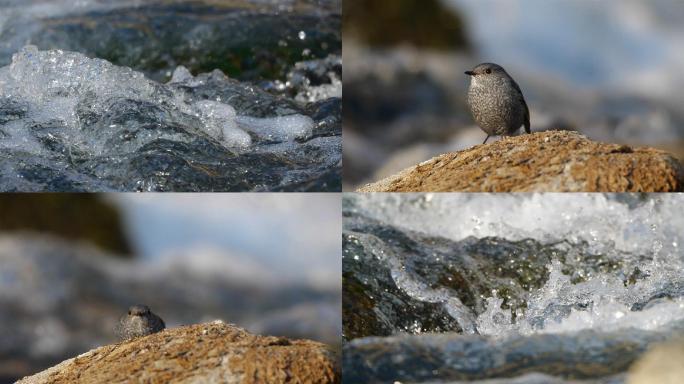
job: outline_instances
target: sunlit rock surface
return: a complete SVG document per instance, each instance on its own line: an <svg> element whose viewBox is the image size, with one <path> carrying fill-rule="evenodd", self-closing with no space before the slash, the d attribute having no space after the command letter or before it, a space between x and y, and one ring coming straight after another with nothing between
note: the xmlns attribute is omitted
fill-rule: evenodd
<svg viewBox="0 0 684 384"><path fill-rule="evenodd" d="M325 345L308 340L292 340L281 337L253 335L240 328L218 321L167 329L161 332L114 345L108 345L86 352L30 377L24 377L18 384L61 383L147 382L152 383L271 383L308 382L326 384L339 383L341 374L334 354Z"/></svg>
<svg viewBox="0 0 684 384"><path fill-rule="evenodd" d="M532 373L553 377L553 382L568 383L575 379L599 383L622 383L629 367L650 346L684 333L684 262L681 255L682 233L681 196L647 197L635 195L499 195L383 194L350 196L344 200L343 267L344 372L352 372L351 382L411 382L444 383L455 381L519 378Z"/></svg>
<svg viewBox="0 0 684 384"><path fill-rule="evenodd" d="M273 95L255 86L230 79L219 71L194 76L180 66L168 84L158 83L129 68L119 67L100 59L90 59L79 53L60 51L41 51L30 45L14 55L11 65L0 69L0 150L4 152L0 170L0 190L11 191L56 190L61 191L328 191L341 189L341 152L340 99L335 97L304 103Z"/></svg>
<svg viewBox="0 0 684 384"><path fill-rule="evenodd" d="M560 131L549 131L504 138L497 142L473 147L462 151L443 154L408 168L394 175L360 188L360 192L572 192L676 192L684 190L684 166L670 153L652 148L635 148L625 145L595 142L576 132Z"/></svg>

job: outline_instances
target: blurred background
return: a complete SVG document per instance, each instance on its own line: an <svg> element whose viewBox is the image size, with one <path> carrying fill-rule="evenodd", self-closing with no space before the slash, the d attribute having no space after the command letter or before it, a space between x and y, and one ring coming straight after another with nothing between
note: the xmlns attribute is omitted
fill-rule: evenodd
<svg viewBox="0 0 684 384"><path fill-rule="evenodd" d="M219 69L229 76L238 80L255 82L284 79L297 62L329 58L334 62L341 52L340 29L340 0L47 0L0 0L0 66L9 65L13 54L27 44L36 45L40 50L59 49L80 52L89 57L102 58L120 66L126 66L144 73L148 78L162 82L168 81L177 65L184 65L194 75Z"/></svg>
<svg viewBox="0 0 684 384"><path fill-rule="evenodd" d="M222 319L256 333L314 339L339 349L341 329L341 243L340 195L326 194L251 195L243 194L85 195L67 194L9 194L0 196L0 355L0 383L10 382L102 345L118 341L112 329L131 304L144 303L164 319L168 327Z"/></svg>
<svg viewBox="0 0 684 384"><path fill-rule="evenodd" d="M532 131L555 129L576 130L594 140L660 148L671 152L680 159L684 158L684 68L684 2L676 0L573 0L345 0L343 6L343 30L345 70L344 87L344 190L352 190L366 182L375 181L442 153L464 149L483 142L485 135L473 122L464 104L469 79L462 73L481 62L495 62L503 66L519 83L530 107Z"/></svg>

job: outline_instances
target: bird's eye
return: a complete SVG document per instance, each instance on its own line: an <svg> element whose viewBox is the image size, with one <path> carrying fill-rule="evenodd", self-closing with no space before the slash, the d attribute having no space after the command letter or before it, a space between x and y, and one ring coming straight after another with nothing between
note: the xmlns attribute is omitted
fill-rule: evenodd
<svg viewBox="0 0 684 384"><path fill-rule="evenodd" d="M488 74L491 74L492 70L489 68L488 68L484 71Z"/></svg>

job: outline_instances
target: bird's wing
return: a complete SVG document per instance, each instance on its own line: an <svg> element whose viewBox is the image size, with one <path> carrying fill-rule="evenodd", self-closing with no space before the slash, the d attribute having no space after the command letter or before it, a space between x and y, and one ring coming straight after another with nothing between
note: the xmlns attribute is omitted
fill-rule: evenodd
<svg viewBox="0 0 684 384"><path fill-rule="evenodd" d="M527 105L521 90L518 84L511 77L512 84L514 88L518 93L521 100L523 104L525 109L524 120L525 131L529 134L531 132L530 125L530 118L529 109Z"/></svg>

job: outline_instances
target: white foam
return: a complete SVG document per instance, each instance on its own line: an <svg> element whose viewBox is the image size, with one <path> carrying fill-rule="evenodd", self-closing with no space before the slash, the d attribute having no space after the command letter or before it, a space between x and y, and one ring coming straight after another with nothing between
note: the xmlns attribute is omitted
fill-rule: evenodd
<svg viewBox="0 0 684 384"><path fill-rule="evenodd" d="M309 103L336 97L337 98L342 98L343 87L341 79L334 73L328 73L328 75L331 79L331 84L323 84L316 86L312 86L307 83L299 93L295 96L295 100L302 103Z"/></svg>
<svg viewBox="0 0 684 384"><path fill-rule="evenodd" d="M238 128L236 120L237 115L235 109L229 105L220 102L208 100L204 100L192 104L197 111L205 131L214 138L221 141L226 145L232 147L247 147L251 145L251 138L248 133Z"/></svg>
<svg viewBox="0 0 684 384"><path fill-rule="evenodd" d="M237 121L239 127L246 130L254 133L262 137L275 140L292 140L311 136L315 122L309 116L299 115L293 115L265 118L259 118L243 116L238 116Z"/></svg>
<svg viewBox="0 0 684 384"><path fill-rule="evenodd" d="M174 71L172 75L172 77L169 83L179 83L191 80L194 78L190 72L186 67L182 66L178 66Z"/></svg>
<svg viewBox="0 0 684 384"><path fill-rule="evenodd" d="M476 328L482 334L500 337L512 334L555 333L572 332L588 328L611 331L627 327L646 330L661 329L674 321L684 319L684 297L668 298L669 286L675 296L684 279L684 261L680 247L684 239L683 195L649 195L640 199L635 195L629 203L603 194L404 194L400 195L356 195L350 199L354 209L365 215L400 228L458 241L470 236L481 238L493 236L514 241L530 238L549 245L562 242L573 251L573 244L583 244L581 252L595 254L620 263L623 275L637 266L642 275L635 283L625 285L619 271L595 272L583 276L582 282L572 282L570 277L562 272L563 266L557 259L548 265L549 277L544 286L530 292L525 308L515 313L501 307L504 299L495 294L486 300L486 309L476 317ZM449 292L413 283L395 275L398 286L415 298L431 302L442 302L450 313L463 308L458 302L450 302ZM633 310L646 303L645 309Z"/></svg>
<svg viewBox="0 0 684 384"><path fill-rule="evenodd" d="M0 69L0 97L6 97L28 107L26 119L22 119L23 124L4 124L3 130L10 138L0 141L2 147L36 148L40 153L43 147L27 130L28 124L56 129L61 127L56 134L68 149L79 149L79 153L91 153L96 155L105 151L110 138L126 128L119 124L95 125L96 129L105 131L98 135L88 131L94 126L82 124L79 116L100 116L108 113L112 103L134 101L158 105L161 110L157 117L160 121L175 113L199 117L201 124L200 129L227 147L246 148L252 145L252 136L277 141L290 141L311 136L314 125L313 119L303 115L293 115L264 118L238 116L234 107L218 101L208 100L192 102L185 91L165 86L145 78L143 74L129 68L116 66L104 60L89 58L79 53L58 50L40 51L34 46L27 46L13 56L11 65ZM187 82L193 86L194 78L186 68L179 66L174 72L171 82ZM119 150L130 153L145 142L142 135L138 139L123 143ZM174 140L186 137L174 131L159 129L159 136Z"/></svg>
<svg viewBox="0 0 684 384"><path fill-rule="evenodd" d="M684 243L684 217L680 208L684 205L684 195L651 195L648 201L634 209L603 194L582 194L545 193L541 194L500 194L496 195L462 194L445 195L441 194L360 195L355 198L357 205L366 215L402 228L458 241L470 236L480 237L495 236L511 240L532 239L549 242L566 240L573 243L586 240L592 253L609 252L616 249L627 252L640 253L657 251L666 254L680 255L680 245Z"/></svg>

